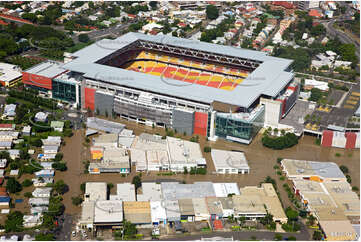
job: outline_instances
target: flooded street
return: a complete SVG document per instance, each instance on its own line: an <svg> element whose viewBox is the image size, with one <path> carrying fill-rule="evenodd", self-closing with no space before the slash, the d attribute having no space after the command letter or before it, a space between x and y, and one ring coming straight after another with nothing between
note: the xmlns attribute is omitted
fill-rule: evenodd
<svg viewBox="0 0 361 242"><path fill-rule="evenodd" d="M237 150L245 152L250 168L250 174L240 175L216 175L215 172L210 153L203 153L207 161L208 170L207 175L186 175L180 174L169 176L160 176L158 172L142 173L142 181L177 180L181 182L193 183L195 181L232 182L236 182L240 187L257 185L265 179L266 175L276 179L283 203L286 206L290 205L286 193L282 187L283 182L280 181L273 167L276 163L278 157L294 159L302 159L312 161L331 161L340 165L342 164L348 166L352 180L352 186L359 186L360 181L359 177L360 163L359 159L360 155L359 149L349 150L334 148L326 148L315 144L316 137L306 136L300 138L299 144L291 148L279 151L269 149L262 146L261 139L262 135L259 134L250 145L244 145L221 140L214 142L206 141L205 137L200 137L200 143L202 151L204 146L210 146L213 148L229 150ZM80 195L80 184L89 181L99 181L116 184L116 183L131 182L136 173L134 167L128 176L124 177L116 173L104 173L97 175L84 174L84 169L83 160L89 160L90 156L88 147L83 146L84 140L84 129L74 131L74 136L70 138L65 138L66 145L61 148L61 151L64 155L63 161L67 162L68 171L64 172L56 172L55 181L62 179L69 185L69 190L64 196L64 203L66 207L65 213L70 214L80 214L81 208L72 205L71 197ZM132 129L137 136L143 132L165 134L165 130L121 121L126 124L128 129ZM116 191L116 185L111 192L113 195ZM336 157L336 153L342 154L340 157ZM184 138L183 134L178 136ZM185 137L187 140L191 137Z"/></svg>

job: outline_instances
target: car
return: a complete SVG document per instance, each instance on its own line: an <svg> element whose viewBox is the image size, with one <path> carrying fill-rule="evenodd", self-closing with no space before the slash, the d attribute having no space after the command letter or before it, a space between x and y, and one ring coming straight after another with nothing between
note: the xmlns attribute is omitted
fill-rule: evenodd
<svg viewBox="0 0 361 242"><path fill-rule="evenodd" d="M72 236L75 237L76 235L76 231L72 231Z"/></svg>

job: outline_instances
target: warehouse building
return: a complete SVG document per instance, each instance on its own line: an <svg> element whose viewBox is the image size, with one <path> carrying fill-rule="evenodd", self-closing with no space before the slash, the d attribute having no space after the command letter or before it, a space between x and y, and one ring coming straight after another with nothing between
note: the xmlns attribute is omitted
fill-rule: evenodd
<svg viewBox="0 0 361 242"><path fill-rule="evenodd" d="M128 183L119 183L121 184L117 184L117 194L115 195L110 195L110 200L114 200L131 201L136 201L136 193L134 184Z"/></svg>
<svg viewBox="0 0 361 242"><path fill-rule="evenodd" d="M141 188L142 192L141 194L137 194L137 201L162 201L162 197L161 184L159 184L152 182L143 182Z"/></svg>
<svg viewBox="0 0 361 242"><path fill-rule="evenodd" d="M19 81L21 81L22 76L21 69L15 65L10 64L6 63L0 63L0 84L5 87L12 87L16 85Z"/></svg>
<svg viewBox="0 0 361 242"><path fill-rule="evenodd" d="M151 211L150 202L142 201L125 201L124 203L123 201L124 215L124 219L131 222L132 223L138 225L151 225L152 223Z"/></svg>
<svg viewBox="0 0 361 242"><path fill-rule="evenodd" d="M250 170L250 168L243 152L239 152L223 150L213 149L212 148L211 153L212 158L215 168L216 172L220 174L249 174Z"/></svg>
<svg viewBox="0 0 361 242"><path fill-rule="evenodd" d="M106 200L107 198L107 184L104 182L87 182L85 186L84 202L85 201L98 201Z"/></svg>
<svg viewBox="0 0 361 242"><path fill-rule="evenodd" d="M161 185L163 197L163 199L168 200L173 200L197 198L197 197L201 198L208 197L215 197L216 195L213 186L214 185L210 182L196 182L192 184L181 184L177 182L162 182Z"/></svg>
<svg viewBox="0 0 361 242"><path fill-rule="evenodd" d="M336 163L330 162L321 162L300 160L282 159L281 164L283 171L289 179L307 179L324 182L325 181L346 181L346 178Z"/></svg>

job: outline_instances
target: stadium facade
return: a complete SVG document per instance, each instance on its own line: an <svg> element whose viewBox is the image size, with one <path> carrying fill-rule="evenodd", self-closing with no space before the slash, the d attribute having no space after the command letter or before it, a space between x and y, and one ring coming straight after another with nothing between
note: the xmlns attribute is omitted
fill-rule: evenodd
<svg viewBox="0 0 361 242"><path fill-rule="evenodd" d="M167 127L189 135L203 135L213 140L219 137L242 143L250 143L252 139L264 125L266 112L265 100L279 101L279 113L273 115L281 117L287 114L297 99L300 87L294 80L294 75L291 68L292 60L272 57L262 52L161 35L151 36L138 33L129 33L113 40L103 39L71 55L70 60L61 66L61 71L56 68L54 72L39 81L29 80L32 72L38 79L41 74L30 69L23 73L28 77L24 83L29 87L40 87L47 90L54 98L66 101L101 114L114 115L148 125Z"/></svg>

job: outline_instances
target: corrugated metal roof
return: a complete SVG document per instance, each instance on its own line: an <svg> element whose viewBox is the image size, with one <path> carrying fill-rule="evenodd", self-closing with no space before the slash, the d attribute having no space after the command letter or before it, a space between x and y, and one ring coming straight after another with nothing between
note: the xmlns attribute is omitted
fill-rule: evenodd
<svg viewBox="0 0 361 242"><path fill-rule="evenodd" d="M52 78L58 75L59 75L65 71L66 70L62 69L62 64L58 62L52 61L46 61L32 67L24 71L31 74L34 74L50 78Z"/></svg>
<svg viewBox="0 0 361 242"><path fill-rule="evenodd" d="M192 40L166 36L151 36L138 33L128 33L114 40L101 40L73 54L77 59L65 64L63 68L77 72L84 73L84 77L94 79L105 81L113 84L126 86L152 92L164 93L201 102L210 103L214 101L218 101L241 106L248 107L261 95L276 96L289 82L293 78L294 73L284 71L292 62L292 60L268 56L263 52L237 48ZM170 79L165 80L157 76L94 63L102 58L138 40L150 41L158 43L168 44L179 47L205 51L213 53L249 59L262 62L247 78L232 91L224 90L201 85L192 85L181 81Z"/></svg>

